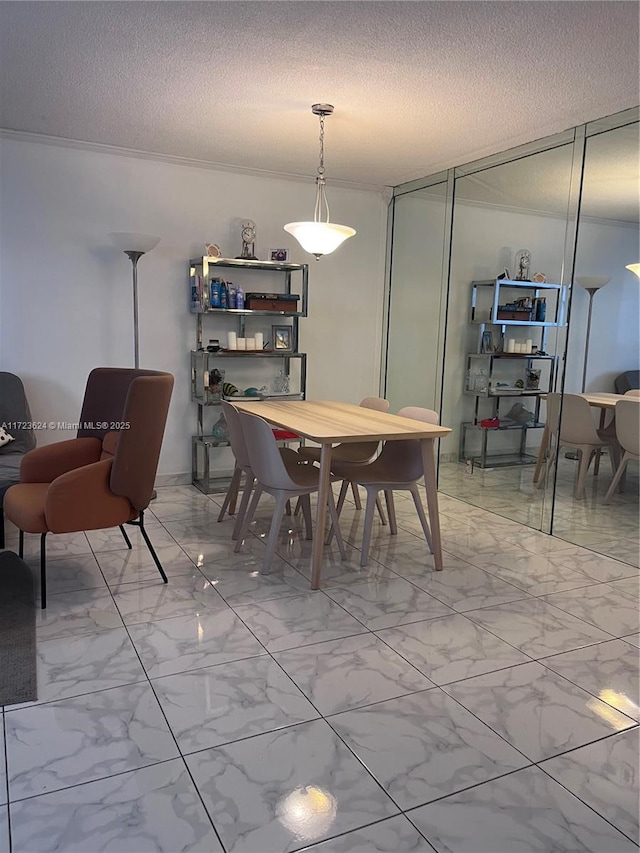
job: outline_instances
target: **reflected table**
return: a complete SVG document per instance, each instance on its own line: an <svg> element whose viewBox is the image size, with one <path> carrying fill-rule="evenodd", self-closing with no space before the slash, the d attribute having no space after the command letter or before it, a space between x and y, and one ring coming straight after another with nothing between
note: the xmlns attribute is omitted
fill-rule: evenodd
<svg viewBox="0 0 640 853"><path fill-rule="evenodd" d="M315 531L313 548L311 589L318 589L321 576L328 493L330 484L332 445L365 441L419 440L421 445L425 486L432 539L435 568L439 571L443 569L438 506L434 445L434 441L451 433L450 428L372 410L348 403L329 401L267 401L234 404L239 411L260 415L271 424L294 432L305 438L321 445L320 476Z"/></svg>

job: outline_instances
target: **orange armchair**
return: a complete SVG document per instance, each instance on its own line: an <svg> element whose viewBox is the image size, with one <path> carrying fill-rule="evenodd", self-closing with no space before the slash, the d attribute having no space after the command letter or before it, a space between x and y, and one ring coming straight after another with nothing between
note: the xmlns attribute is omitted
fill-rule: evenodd
<svg viewBox="0 0 640 853"><path fill-rule="evenodd" d="M128 547L132 547L123 525L129 523L138 526L164 582L167 578L144 527L144 513L151 499L174 380L171 374L156 371L115 368L95 368L88 378L77 438L38 448L24 455L20 470L20 483L9 488L4 497L4 514L20 529L19 554L23 556L25 532L41 534L41 605L46 608L46 534L51 533L66 533L119 526Z"/></svg>

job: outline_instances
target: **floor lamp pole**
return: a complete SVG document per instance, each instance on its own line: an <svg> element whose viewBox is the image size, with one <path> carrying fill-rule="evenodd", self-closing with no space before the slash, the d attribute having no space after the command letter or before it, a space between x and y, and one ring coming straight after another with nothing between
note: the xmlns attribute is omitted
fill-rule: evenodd
<svg viewBox="0 0 640 853"><path fill-rule="evenodd" d="M125 250L125 254L128 256L132 263L133 273L133 307L134 329L134 365L135 369L139 369L139 341L138 318L138 294L137 271L138 260L145 253L141 251Z"/></svg>
<svg viewBox="0 0 640 853"><path fill-rule="evenodd" d="M589 295L589 303L587 323L585 349L581 392L585 393L587 371L590 339L590 332L592 317L592 313L593 299L596 293L599 288L586 288Z"/></svg>

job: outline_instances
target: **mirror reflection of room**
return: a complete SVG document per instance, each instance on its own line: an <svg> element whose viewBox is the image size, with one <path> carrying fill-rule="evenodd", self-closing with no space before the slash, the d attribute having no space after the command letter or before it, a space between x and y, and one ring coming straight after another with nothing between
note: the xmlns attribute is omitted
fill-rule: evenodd
<svg viewBox="0 0 640 853"><path fill-rule="evenodd" d="M640 393L639 354L640 280L630 267L640 260L639 223L638 123L599 133L601 123L594 123L593 134L586 139L584 175L575 262L575 271L566 365L565 395L585 395L592 424L593 457L584 477L584 496L575 498L577 453L559 448L553 531L559 537L634 564L639 565L640 544L638 536L639 492L638 463L638 435L640 419ZM626 468L614 490L610 493L613 476L627 454ZM567 411L560 438L571 438L576 425L569 421ZM617 406L621 398L627 401L621 410Z"/></svg>
<svg viewBox="0 0 640 853"><path fill-rule="evenodd" d="M638 421L628 400L640 401L639 377L640 257L638 202L640 191L637 110L586 125L585 139L572 131L425 180L423 188L399 188L394 201L385 392L396 409L418 395L425 405L441 410L441 419L455 430L439 455L439 491L524 525L638 566L639 562L638 508ZM625 400L623 418L616 417L616 405Z"/></svg>

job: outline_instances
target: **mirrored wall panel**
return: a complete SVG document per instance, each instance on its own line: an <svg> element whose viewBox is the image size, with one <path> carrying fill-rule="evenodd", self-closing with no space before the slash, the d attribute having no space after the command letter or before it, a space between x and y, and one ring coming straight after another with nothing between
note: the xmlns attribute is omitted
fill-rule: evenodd
<svg viewBox="0 0 640 853"><path fill-rule="evenodd" d="M546 417L545 395L554 390L562 372L567 317L564 261L573 154L573 143L556 147L456 178L442 409L442 422L454 428L455 439L449 453L440 453L440 491L541 530L546 492L543 480L533 483Z"/></svg>
<svg viewBox="0 0 640 853"><path fill-rule="evenodd" d="M391 258L391 276L388 312L387 365L385 395L390 402L392 412L396 412L404 406L416 405L437 410L441 378L441 357L440 348L444 331L443 316L443 304L447 286L442 284L445 246L448 255L448 236L445 231L447 183L441 183L396 197L394 201L394 236Z"/></svg>
<svg viewBox="0 0 640 853"><path fill-rule="evenodd" d="M638 466L640 418L640 279L626 267L640 261L639 228L639 205L640 195L638 122L603 132L596 122L586 140L583 182L578 230L564 394L559 435L552 436L554 446L559 444L553 525L554 534L569 541L638 565L640 553L638 532L639 504ZM627 453L626 469L617 486L611 488L613 476ZM582 452L571 446L584 441L586 453L594 455L588 467ZM579 476L582 461L584 476Z"/></svg>

